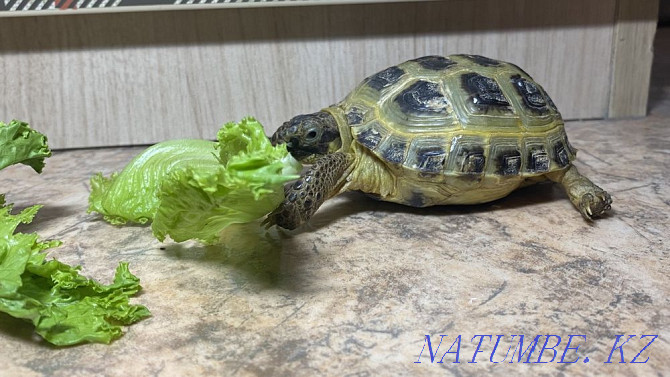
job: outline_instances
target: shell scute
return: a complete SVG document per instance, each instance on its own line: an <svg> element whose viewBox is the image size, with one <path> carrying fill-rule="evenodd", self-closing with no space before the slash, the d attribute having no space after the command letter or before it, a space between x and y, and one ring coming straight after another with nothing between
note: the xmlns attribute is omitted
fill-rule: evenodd
<svg viewBox="0 0 670 377"><path fill-rule="evenodd" d="M437 71L447 69L457 64L456 62L450 59L445 57L432 55L433 56L426 56L411 60L417 63L422 67L426 69L431 70Z"/></svg>
<svg viewBox="0 0 670 377"><path fill-rule="evenodd" d="M379 147L379 151L382 157L387 161L394 164L402 164L405 160L408 148L408 142L406 139L392 135L389 135L381 144Z"/></svg>
<svg viewBox="0 0 670 377"><path fill-rule="evenodd" d="M425 176L437 175L443 173L448 153L447 151L448 141L442 138L416 138L412 143L410 147L411 152L407 159L406 165L418 171L420 175Z"/></svg>
<svg viewBox="0 0 670 377"><path fill-rule="evenodd" d="M548 149L550 160L554 162L555 166L559 168L563 168L570 164L570 163L575 157L576 152L569 143L565 132L553 132L547 136Z"/></svg>
<svg viewBox="0 0 670 377"><path fill-rule="evenodd" d="M546 148L545 141L540 138L526 138L524 149L526 152L526 156L525 171L529 173L541 173L548 172L550 169L551 160Z"/></svg>
<svg viewBox="0 0 670 377"><path fill-rule="evenodd" d="M540 173L549 171L550 163L549 157L547 152L543 150L536 150L532 151L529 151L528 172L538 172Z"/></svg>
<svg viewBox="0 0 670 377"><path fill-rule="evenodd" d="M565 147L565 144L561 141L557 141L554 145L554 155L555 161L559 166L563 167L568 165L570 161L568 153Z"/></svg>
<svg viewBox="0 0 670 377"><path fill-rule="evenodd" d="M345 115L348 123L350 125L358 125L362 123L364 118L364 114L362 110L357 107L353 107L347 111Z"/></svg>
<svg viewBox="0 0 670 377"><path fill-rule="evenodd" d="M501 113L514 113L509 101L494 78L484 76L475 72L471 72L461 75L462 88L469 96L467 101L469 109L472 114L487 114L493 111Z"/></svg>
<svg viewBox="0 0 670 377"><path fill-rule="evenodd" d="M526 109L537 114L544 115L548 113L549 111L546 100L537 85L533 82L524 78L519 75L513 75L510 79L522 99Z"/></svg>
<svg viewBox="0 0 670 377"><path fill-rule="evenodd" d="M463 156L462 161L460 165L460 172L467 174L479 174L483 173L486 162L486 158L484 154L483 149L481 150L476 150L467 152Z"/></svg>
<svg viewBox="0 0 670 377"><path fill-rule="evenodd" d="M522 167L521 150L518 139L514 138L500 138L491 140L490 150L491 162L488 170L489 172L503 176L514 176L519 174Z"/></svg>
<svg viewBox="0 0 670 377"><path fill-rule="evenodd" d="M424 149L420 149L416 150L417 162L418 160L417 168L420 172L425 173L439 173L443 170L445 161L446 153L443 148L437 147L428 147Z"/></svg>
<svg viewBox="0 0 670 377"><path fill-rule="evenodd" d="M405 74L404 70L396 66L392 66L368 78L367 85L378 91L388 87L394 84L399 81L401 77Z"/></svg>
<svg viewBox="0 0 670 377"><path fill-rule="evenodd" d="M418 116L434 114L446 114L448 109L448 103L444 95L440 90L438 84L434 82L420 80L415 82L396 96L394 100L403 113Z"/></svg>
<svg viewBox="0 0 670 377"><path fill-rule="evenodd" d="M478 175L483 173L486 165L486 157L485 152L487 144L483 137L476 136L458 136L453 139L450 150L447 171L456 174Z"/></svg>
<svg viewBox="0 0 670 377"><path fill-rule="evenodd" d="M388 133L385 128L378 123L374 122L363 127L357 131L356 136L356 140L362 145L371 150L375 150L386 135Z"/></svg>

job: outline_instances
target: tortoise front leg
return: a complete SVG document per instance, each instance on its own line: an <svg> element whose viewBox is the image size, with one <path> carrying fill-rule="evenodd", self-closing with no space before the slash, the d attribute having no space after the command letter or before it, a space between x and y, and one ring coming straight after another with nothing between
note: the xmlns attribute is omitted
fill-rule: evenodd
<svg viewBox="0 0 670 377"><path fill-rule="evenodd" d="M283 203L269 215L265 223L292 230L309 220L325 200L337 194L340 190L343 176L350 164L350 156L341 152L337 152L320 157L313 166L298 180L291 184L285 186L285 198Z"/></svg>
<svg viewBox="0 0 670 377"><path fill-rule="evenodd" d="M572 203L580 212L585 219L590 221L594 218L602 215L611 208L612 199L607 192L595 184L586 177L580 174L575 166L570 166L566 171L558 172L548 175L549 179L562 185Z"/></svg>

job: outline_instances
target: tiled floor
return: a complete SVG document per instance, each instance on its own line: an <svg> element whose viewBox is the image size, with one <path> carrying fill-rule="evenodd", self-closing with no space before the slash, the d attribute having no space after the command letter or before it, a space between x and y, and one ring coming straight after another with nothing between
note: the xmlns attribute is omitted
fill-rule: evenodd
<svg viewBox="0 0 670 377"><path fill-rule="evenodd" d="M524 189L494 203L479 206L414 209L374 201L354 193L331 200L304 229L295 233L263 232L252 226L230 230L225 246L204 248L195 244L160 244L146 227L115 228L86 212L89 177L97 171L108 173L122 167L138 151L137 147L56 152L41 177L21 166L2 171L2 189L17 208L45 204L33 224L22 229L65 241L63 246L50 254L67 263L81 264L85 275L108 281L117 262L124 259L141 279L145 291L133 301L148 306L154 316L128 328L125 336L112 344L55 349L33 338L30 325L0 314L0 376L168 375L390 375L441 375L470 376L491 374L578 375L663 375L670 372L670 283L668 261L670 186L670 37L658 45L649 117L634 120L571 122L566 125L572 144L580 150L577 167L614 196L612 214L591 224L585 222L556 185L543 185ZM542 335L529 363L518 363L518 353L512 354L521 334L525 335L524 350L535 336ZM537 363L542 345L553 346L560 339L553 362ZM620 334L638 335L621 348L627 364L620 363L620 351L612 347ZM641 364L629 363L651 338L640 335L661 335L636 359ZM470 363L480 338L475 335L493 335L483 339L476 364ZM560 362L571 335L584 335L573 339L563 361L579 360L573 364ZM431 363L425 334L431 335L435 363ZM552 360L553 350L544 351L541 362ZM446 335L439 350L440 334Z"/></svg>

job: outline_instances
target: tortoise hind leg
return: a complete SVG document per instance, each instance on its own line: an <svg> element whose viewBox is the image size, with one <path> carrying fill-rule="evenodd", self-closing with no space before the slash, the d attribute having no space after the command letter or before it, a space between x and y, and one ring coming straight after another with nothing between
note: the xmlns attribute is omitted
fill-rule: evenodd
<svg viewBox="0 0 670 377"><path fill-rule="evenodd" d="M549 179L562 185L568 195L569 199L580 212L585 219L591 221L594 217L598 217L602 215L611 208L612 199L608 193L584 176L580 174L575 166L571 165L567 170L546 175Z"/></svg>
<svg viewBox="0 0 670 377"><path fill-rule="evenodd" d="M340 190L343 176L350 164L350 158L346 153L338 152L320 157L313 166L298 180L285 186L285 198L283 203L268 216L264 223L270 226L275 225L290 230L295 229L308 220L327 199L337 194Z"/></svg>

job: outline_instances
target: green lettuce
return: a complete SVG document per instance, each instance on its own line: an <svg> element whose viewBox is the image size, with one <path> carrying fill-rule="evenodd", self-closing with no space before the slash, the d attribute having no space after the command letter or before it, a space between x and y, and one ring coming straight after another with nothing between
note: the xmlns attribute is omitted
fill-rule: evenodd
<svg viewBox="0 0 670 377"><path fill-rule="evenodd" d="M215 152L215 142L202 140L174 140L158 143L148 148L138 155L119 173L114 173L108 178L99 173L91 178L91 189L88 212L97 212L103 215L105 220L115 225L121 225L128 222L144 224L152 220L158 208L159 202L158 196L160 183L171 173L189 167L202 171L215 170L219 164Z"/></svg>
<svg viewBox="0 0 670 377"><path fill-rule="evenodd" d="M11 214L12 205L6 205L4 195L0 193L0 311L16 318L27 320L35 326L36 332L46 340L55 345L70 345L86 342L97 342L108 343L122 334L121 325L130 324L150 315L149 311L142 305L129 305L129 297L140 289L139 280L130 273L125 262L118 266L113 284L104 285L79 275L79 267L72 267L54 259L47 261L45 250L59 246L61 241L40 241L37 234L16 233L16 228L21 223L30 223L41 206L32 206L15 215ZM19 163L28 165L40 174L45 164L44 160L51 155L46 136L34 130L25 122L13 121L8 125L0 121L0 169Z"/></svg>
<svg viewBox="0 0 670 377"><path fill-rule="evenodd" d="M121 325L131 324L150 315L149 311L143 306L129 304L129 297L140 290L139 279L129 272L127 263L121 263L118 267L112 284L104 285L79 275L79 267L71 267L54 259L47 261L44 250L61 245L61 241L40 241L37 234L14 233L19 223L30 223L41 206L30 207L15 215L11 214L12 205L0 207L0 310L14 317L30 321L35 327L36 333L54 345L71 345L86 342L108 343L122 335Z"/></svg>
<svg viewBox="0 0 670 377"><path fill-rule="evenodd" d="M162 241L168 236L177 242L193 239L209 244L219 243L220 232L231 224L251 222L264 216L276 208L284 199L283 184L298 177L301 166L287 151L285 145L272 146L260 123L252 118L246 118L238 123L227 123L218 132L216 142L185 140L176 140L159 143L142 152L122 172L106 178L99 174L91 178L91 194L89 198L89 212L94 211L103 215L106 220L113 224L122 224L128 221L142 223L152 220L152 231L156 238Z"/></svg>
<svg viewBox="0 0 670 377"><path fill-rule="evenodd" d="M8 125L0 121L0 170L12 165L20 163L29 166L34 169L37 173L41 173L45 165L44 158L51 157L51 152L47 143L47 137L41 133L31 128L28 123L16 120L12 120ZM4 193L0 193L0 206L5 205L5 198Z"/></svg>
<svg viewBox="0 0 670 377"><path fill-rule="evenodd" d="M38 173L40 174L45 164L44 159L51 156L51 152L47 144L47 137L30 127L27 123L15 120L13 120L8 125L0 121L0 169L19 163L32 167Z"/></svg>

